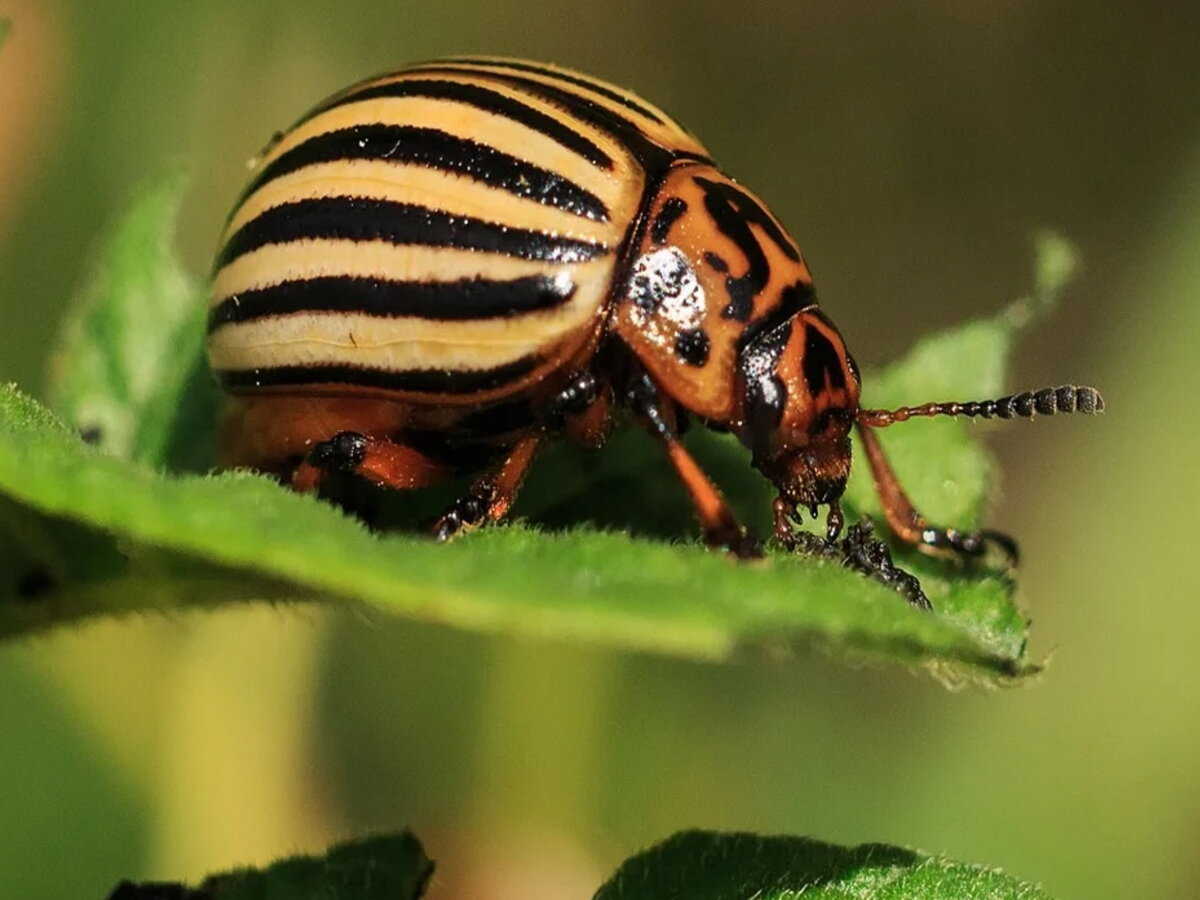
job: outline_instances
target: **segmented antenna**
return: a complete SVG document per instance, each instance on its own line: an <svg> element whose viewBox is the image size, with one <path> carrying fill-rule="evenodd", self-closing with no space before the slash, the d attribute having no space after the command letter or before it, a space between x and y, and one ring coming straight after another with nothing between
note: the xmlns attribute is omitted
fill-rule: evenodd
<svg viewBox="0 0 1200 900"><path fill-rule="evenodd" d="M1096 414L1104 411L1104 400L1098 391L1092 387L1067 385L1055 388L1047 388L991 400L963 402L930 403L914 407L903 407L893 410L860 410L857 417L859 422L872 427L883 427L915 417L954 416L1009 419L1015 417L1032 418L1038 415L1053 415L1059 413L1071 413Z"/></svg>

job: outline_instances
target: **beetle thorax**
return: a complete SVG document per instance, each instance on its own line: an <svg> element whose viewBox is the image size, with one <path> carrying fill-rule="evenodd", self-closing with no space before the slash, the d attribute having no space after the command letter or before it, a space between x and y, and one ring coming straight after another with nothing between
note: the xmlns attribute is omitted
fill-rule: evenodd
<svg viewBox="0 0 1200 900"><path fill-rule="evenodd" d="M641 229L631 247L624 281L618 288L611 326L666 393L684 408L709 421L737 430L743 413L743 388L740 361L745 346L754 336L811 304L811 279L795 242L757 198L712 166L683 161L670 169L647 205Z"/></svg>

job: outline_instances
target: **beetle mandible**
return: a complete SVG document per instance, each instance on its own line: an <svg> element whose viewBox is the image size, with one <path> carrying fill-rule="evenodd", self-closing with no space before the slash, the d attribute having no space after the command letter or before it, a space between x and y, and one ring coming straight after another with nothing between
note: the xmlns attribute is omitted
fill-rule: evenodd
<svg viewBox="0 0 1200 900"><path fill-rule="evenodd" d="M465 472L483 473L432 528L441 540L505 516L538 449L555 434L591 448L603 445L618 410L627 408L661 445L694 504L705 542L750 557L760 551L677 437L685 415L735 434L750 451L753 465L776 486L775 537L786 547L854 555L839 506L851 465L850 429L858 429L891 531L899 541L929 552L976 557L992 542L1015 556L1013 541L995 532L965 532L931 525L916 511L893 474L873 429L919 415L1014 416L1100 410L1104 403L1094 388L1066 386L981 402L929 404L889 411L861 408L859 373L838 329L816 304L811 275L795 241L758 198L720 170L699 142L665 113L627 91L573 71L521 60L475 57L432 61L359 83L321 103L267 147L227 223L215 264L207 344L212 368L229 395L222 427L223 463L273 472L301 491L317 490L331 472L349 472L383 487L404 490L428 486ZM882 577L895 572L885 551L857 532L857 567ZM827 508L825 539L795 529L802 513ZM911 601L927 603L910 576L899 573Z"/></svg>

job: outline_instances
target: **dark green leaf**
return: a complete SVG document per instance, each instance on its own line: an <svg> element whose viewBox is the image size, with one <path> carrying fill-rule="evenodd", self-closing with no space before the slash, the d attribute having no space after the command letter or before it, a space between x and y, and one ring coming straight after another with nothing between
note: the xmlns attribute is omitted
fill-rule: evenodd
<svg viewBox="0 0 1200 900"><path fill-rule="evenodd" d="M846 848L806 838L726 834L694 831L681 833L623 864L595 896L595 900L821 900L1045 900L1049 897L1038 887L1026 884L995 870L958 863L901 848L878 844Z"/></svg>
<svg viewBox="0 0 1200 900"><path fill-rule="evenodd" d="M242 869L211 876L198 887L190 888L177 884L121 884L112 892L111 900L277 900L419 900L434 869L418 841L410 832L397 835L372 837L336 845L323 856L299 856L279 861L262 870Z"/></svg>

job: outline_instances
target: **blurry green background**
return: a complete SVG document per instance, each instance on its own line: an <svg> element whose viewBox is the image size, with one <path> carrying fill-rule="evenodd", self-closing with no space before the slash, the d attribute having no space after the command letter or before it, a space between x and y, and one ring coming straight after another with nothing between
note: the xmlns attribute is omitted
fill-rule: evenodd
<svg viewBox="0 0 1200 900"><path fill-rule="evenodd" d="M182 160L195 175L179 238L190 266L204 272L221 221L262 141L322 96L370 73L439 54L502 53L558 61L637 89L695 129L725 167L766 197L804 246L825 303L865 366L886 362L924 332L993 311L1029 285L1030 230L1052 224L1077 240L1088 268L1058 310L1025 344L1014 376L1021 387L1075 381L1100 385L1110 406L1104 419L1013 424L992 437L1006 476L993 521L1023 540L1022 594L1034 618L1034 656L1054 656L1041 683L1004 693L951 692L897 668L855 669L817 655L789 663L712 667L311 610L262 609L108 622L0 647L0 896L101 898L119 877L191 878L377 828L414 827L439 865L431 897L519 900L586 898L626 854L687 825L808 834L839 842L890 841L1003 867L1065 898L1200 897L1200 598L1193 546L1200 506L1194 383L1200 375L1200 9L1194 2L937 0L911 3L693 0L536 2L321 0L0 0L16 27L0 58L0 376L37 392L58 316L100 232L139 182Z"/></svg>

